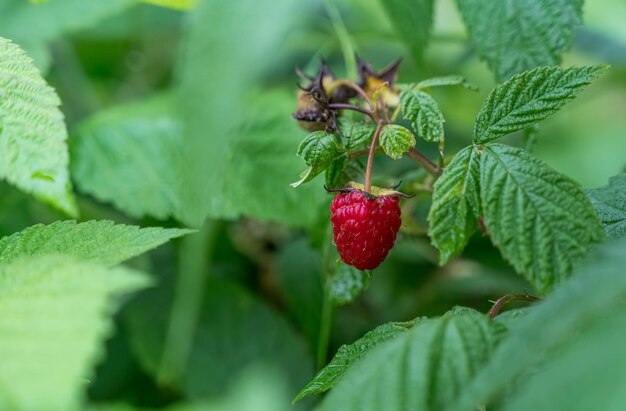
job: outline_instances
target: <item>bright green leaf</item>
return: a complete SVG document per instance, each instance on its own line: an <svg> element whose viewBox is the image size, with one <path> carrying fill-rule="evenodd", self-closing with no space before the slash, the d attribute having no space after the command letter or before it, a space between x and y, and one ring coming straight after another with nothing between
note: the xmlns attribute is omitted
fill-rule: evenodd
<svg viewBox="0 0 626 411"><path fill-rule="evenodd" d="M301 175L301 180L292 184L292 187L297 187L302 184L311 180L320 173L328 168L336 159L342 155L341 147L338 142L337 137L333 134L322 131L318 131L310 134L302 141L297 150L297 155L303 159L308 167Z"/></svg>
<svg viewBox="0 0 626 411"><path fill-rule="evenodd" d="M447 409L447 405L464 391L465 384L470 381L481 365L486 362L499 341L504 329L484 315L469 309L456 309L440 318L423 320L410 330L377 347L349 369L323 402L320 411L351 410L368 411L373 410L399 411L410 410L437 411Z"/></svg>
<svg viewBox="0 0 626 411"><path fill-rule="evenodd" d="M53 223L49 225L35 225L13 235L0 239L0 262L5 263L10 262L22 256L34 256L54 254L63 254L109 266L117 264L161 245L169 240L192 232L192 230L178 229L165 229L156 227L144 228L119 224L115 224L111 221L102 220L79 223L72 221L62 221Z"/></svg>
<svg viewBox="0 0 626 411"><path fill-rule="evenodd" d="M401 93L401 105L404 118L411 120L413 126L420 137L426 141L433 142L437 142L442 140L444 135L444 130L443 126L444 120L443 116L435 100L428 94L420 90L412 89L408 89Z"/></svg>
<svg viewBox="0 0 626 411"><path fill-rule="evenodd" d="M586 192L594 208L600 217L604 229L609 239L616 239L626 236L626 174L621 174L611 178L608 185L603 187L592 189L587 189Z"/></svg>
<svg viewBox="0 0 626 411"><path fill-rule="evenodd" d="M468 89L472 91L477 91L479 90L477 86L473 84L468 82L464 77L457 75L451 75L447 76L437 77L427 79L422 81L421 81L415 85L415 88L422 89L433 87L446 86L452 86L459 85Z"/></svg>
<svg viewBox="0 0 626 411"><path fill-rule="evenodd" d="M416 0L412 1L398 0L382 0L382 4L391 21L392 25L406 44L416 60L420 60L425 50L430 36L430 32L433 22L433 14L434 4L433 0Z"/></svg>
<svg viewBox="0 0 626 411"><path fill-rule="evenodd" d="M544 65L556 65L560 63L562 53L570 47L575 27L581 23L582 8L583 0L456 0L471 39L475 45L480 56L485 59L499 81L505 80L515 74Z"/></svg>
<svg viewBox="0 0 626 411"><path fill-rule="evenodd" d="M345 171L348 166L350 161L349 157L347 153L343 153L333 160L330 164L326 170L326 181L325 185L329 188L338 188L344 186L349 180L346 176Z"/></svg>
<svg viewBox="0 0 626 411"><path fill-rule="evenodd" d="M458 152L452 160L444 169L443 173L435 183L432 204L428 217L429 225L429 234L433 245L440 251L440 265L444 265L463 250L476 229L480 211L479 188L480 155L473 145Z"/></svg>
<svg viewBox="0 0 626 411"><path fill-rule="evenodd" d="M351 344L341 346L329 364L320 371L297 395L296 401L311 395L323 393L331 388L340 381L347 370L356 362L367 355L375 348L383 343L392 339L405 332L421 320L417 319L410 322L404 323L389 323L379 326Z"/></svg>
<svg viewBox="0 0 626 411"><path fill-rule="evenodd" d="M0 37L0 115L0 176L19 188L75 217L78 211L73 197L68 168L67 132L62 114L59 108L60 101L55 91L47 84L33 64L31 59L14 43Z"/></svg>
<svg viewBox="0 0 626 411"><path fill-rule="evenodd" d="M478 115L475 123L473 141L478 144L483 144L494 140L505 135L527 128L543 120L556 112L569 102L608 67L604 65L572 67L564 69L559 67L541 67L531 71L521 73L495 88L486 99Z"/></svg>
<svg viewBox="0 0 626 411"><path fill-rule="evenodd" d="M415 138L409 130L401 126L393 124L388 124L383 127L380 136L380 145L388 156L394 159L398 159L402 157L402 155L415 146L416 143Z"/></svg>
<svg viewBox="0 0 626 411"><path fill-rule="evenodd" d="M593 243L603 240L604 234L598 218L591 204L579 186L573 181L550 168L542 161L521 149L495 143L486 146L481 154L480 175L480 195L485 225L494 243L500 250L505 258L541 292L547 291L567 278L575 264L588 253Z"/></svg>
<svg viewBox="0 0 626 411"><path fill-rule="evenodd" d="M161 98L120 106L113 109L101 112L81 124L73 134L70 143L72 161L71 168L73 177L81 191L92 195L102 201L112 202L116 207L130 215L138 218L149 215L159 219L165 219L173 215L180 208L179 197L176 191L178 166L182 163L182 134L180 120L175 116L169 99Z"/></svg>
<svg viewBox="0 0 626 411"><path fill-rule="evenodd" d="M368 287L370 280L371 272L359 270L338 260L336 269L329 281L328 288L329 297L332 302L338 305L346 304L353 301Z"/></svg>
<svg viewBox="0 0 626 411"><path fill-rule="evenodd" d="M81 402L86 381L91 375L91 368L102 355L102 343L112 332L111 313L117 305L116 296L145 287L148 283L147 278L136 272L123 268L107 269L93 263L76 261L66 256L40 256L0 265L0 329L0 408L4 410L45 411L64 411L76 409Z"/></svg>
<svg viewBox="0 0 626 411"><path fill-rule="evenodd" d="M518 390L525 390L524 382L529 376L543 381L550 390L548 396L532 395L538 400L550 401L569 396L582 399L586 393L593 392L606 397L606 389L611 390L615 387L603 385L607 380L602 377L610 370L588 371L590 367L608 364L619 366L623 363L622 358L624 335L623 326L618 333L612 315L623 318L626 289L626 277L623 272L626 261L626 238L615 242L602 244L585 262L579 265L573 275L544 300L526 309L526 313L516 322L485 365L471 382L465 385L463 394L458 401L445 408L452 411L463 411L475 408L475 404L485 404L489 410L490 404L510 395ZM528 407L523 409L566 409L570 410L605 409L601 401L585 409L586 402L580 402L581 408L559 407ZM552 381L545 380L552 367L567 366L567 371L562 368L558 378ZM585 357L571 355L583 348L593 350ZM596 337L615 337L619 334L620 338L610 338L602 342ZM585 382L593 382L588 391ZM599 342L601 348L592 355ZM605 400L591 395L585 401L595 398ZM576 386L576 393L572 393L572 386ZM540 405L533 400L529 405Z"/></svg>

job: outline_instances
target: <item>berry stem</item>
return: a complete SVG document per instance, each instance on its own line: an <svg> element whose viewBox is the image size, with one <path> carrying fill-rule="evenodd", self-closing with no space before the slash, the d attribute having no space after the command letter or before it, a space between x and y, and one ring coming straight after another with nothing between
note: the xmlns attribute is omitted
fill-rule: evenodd
<svg viewBox="0 0 626 411"><path fill-rule="evenodd" d="M329 108L334 109L345 109L355 111L364 114L368 116L374 120L376 120L376 117L374 113L370 110L368 110L352 104L340 103L331 103L333 104L329 104Z"/></svg>
<svg viewBox="0 0 626 411"><path fill-rule="evenodd" d="M371 175L374 155L376 150L377 141L380 134L383 128L387 123L387 122L383 120L378 120L377 127L373 136L369 151L367 164L365 176L364 191L369 194L371 190Z"/></svg>
<svg viewBox="0 0 626 411"><path fill-rule="evenodd" d="M356 91L367 103L373 115L378 119L378 115L375 111L375 107L376 107L370 98L367 94L359 85L352 81L341 79L337 79L339 80L334 80L332 84L329 88L329 93L335 88L342 85L352 89Z"/></svg>
<svg viewBox="0 0 626 411"><path fill-rule="evenodd" d="M488 315L491 319L498 315L503 305L511 301L516 300L535 301L539 301L540 298L526 294L508 294L501 297L497 300L489 311Z"/></svg>
<svg viewBox="0 0 626 411"><path fill-rule="evenodd" d="M434 163L427 157L422 153L414 148L411 148L406 154L417 161L431 174L438 177L442 172L441 168Z"/></svg>

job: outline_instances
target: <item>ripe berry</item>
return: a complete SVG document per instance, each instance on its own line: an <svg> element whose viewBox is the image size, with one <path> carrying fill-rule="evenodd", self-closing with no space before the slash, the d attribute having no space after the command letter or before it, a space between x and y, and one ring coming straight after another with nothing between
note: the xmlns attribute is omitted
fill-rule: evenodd
<svg viewBox="0 0 626 411"><path fill-rule="evenodd" d="M353 266L360 270L372 270L379 266L393 246L401 223L401 214L398 197L389 195L376 197L367 195L358 189L347 192L343 192L336 195L331 205L331 221L333 226L334 242L342 259L345 263Z"/></svg>

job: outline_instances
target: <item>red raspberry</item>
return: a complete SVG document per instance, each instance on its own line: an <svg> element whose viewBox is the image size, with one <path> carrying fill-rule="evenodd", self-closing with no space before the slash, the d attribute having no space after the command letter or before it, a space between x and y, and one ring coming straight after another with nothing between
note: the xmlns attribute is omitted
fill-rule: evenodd
<svg viewBox="0 0 626 411"><path fill-rule="evenodd" d="M331 206L331 221L333 226L334 240L341 258L345 263L353 266L360 270L373 270L382 263L393 246L401 223L401 213L397 196L389 196L369 197L359 190L336 194Z"/></svg>

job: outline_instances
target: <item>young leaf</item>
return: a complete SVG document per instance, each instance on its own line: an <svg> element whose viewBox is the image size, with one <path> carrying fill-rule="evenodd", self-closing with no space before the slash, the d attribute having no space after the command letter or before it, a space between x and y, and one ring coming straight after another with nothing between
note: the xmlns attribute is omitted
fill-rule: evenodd
<svg viewBox="0 0 626 411"><path fill-rule="evenodd" d="M60 101L55 91L47 84L33 64L32 60L15 44L8 40L0 37L0 113L0 150L2 157L0 164L0 177L5 179L10 183L72 216L76 216L78 212L72 192L68 168L67 132L62 114L59 108Z"/></svg>
<svg viewBox="0 0 626 411"><path fill-rule="evenodd" d="M616 239L626 236L626 174L621 174L611 178L608 185L603 187L585 190L594 208L600 217L604 229L609 239Z"/></svg>
<svg viewBox="0 0 626 411"><path fill-rule="evenodd" d="M433 245L440 251L440 265L445 264L462 251L476 229L480 211L479 188L480 155L473 145L458 152L452 160L444 169L443 173L434 185L433 202L428 216L429 226L429 234Z"/></svg>
<svg viewBox="0 0 626 411"><path fill-rule="evenodd" d="M486 99L476 119L473 136L474 143L483 144L494 140L500 137L531 126L545 119L557 111L570 101L606 69L606 65L572 67L564 69L559 67L540 67L534 70L518 74L494 89Z"/></svg>
<svg viewBox="0 0 626 411"><path fill-rule="evenodd" d="M447 409L447 405L464 391L464 386L487 360L500 339L504 328L480 313L469 309L456 309L440 318L424 320L410 330L381 345L351 367L321 404L320 411L349 410L371 411L378 410L394 411L415 410L431 411Z"/></svg>
<svg viewBox="0 0 626 411"><path fill-rule="evenodd" d="M402 0L383 0L382 3L391 21L392 25L409 48L416 60L420 61L428 42L433 21L434 0L416 0L409 2Z"/></svg>
<svg viewBox="0 0 626 411"><path fill-rule="evenodd" d="M165 219L175 214L180 207L179 197L176 191L177 179L177 168L182 162L182 133L180 120L174 116L171 101L165 98L160 98L121 106L99 113L80 124L70 141L72 176L81 191L92 195L99 200L112 202L115 206L129 215L138 218L149 215L159 219Z"/></svg>
<svg viewBox="0 0 626 411"><path fill-rule="evenodd" d="M0 329L0 408L4 410L39 410L62 411L79 409L85 382L95 361L102 356L101 344L112 332L111 313L117 305L117 296L148 286L147 277L125 268L108 269L90 262L80 262L66 256L39 256L0 265Z"/></svg>
<svg viewBox="0 0 626 411"><path fill-rule="evenodd" d="M351 344L341 346L329 364L320 371L298 394L294 400L297 401L311 395L320 394L328 390L338 383L346 372L355 362L364 357L375 348L383 343L392 339L405 332L415 325L420 323L421 319L416 319L406 323L389 323L379 326Z"/></svg>
<svg viewBox="0 0 626 411"><path fill-rule="evenodd" d="M457 75L451 75L445 76L432 78L421 81L414 86L418 89L423 89L433 87L446 86L450 86L459 85L469 90L473 91L477 91L480 89L475 85L466 81L464 77Z"/></svg>
<svg viewBox="0 0 626 411"><path fill-rule="evenodd" d="M382 129L380 137L380 145L388 156L394 159L398 159L411 148L415 147L416 142L412 133L407 129L401 126L393 124L387 124Z"/></svg>
<svg viewBox="0 0 626 411"><path fill-rule="evenodd" d="M457 0L458 6L472 41L475 45L480 56L485 59L499 81L507 79L513 75L543 65L556 65L560 63L562 53L570 47L575 27L581 23L582 8L583 0L570 0L566 1L556 0Z"/></svg>
<svg viewBox="0 0 626 411"><path fill-rule="evenodd" d="M354 150L367 147L368 143L371 139L375 131L375 127L370 124L366 124L359 122L355 122L344 118L340 118L339 123L342 137L342 141L347 150Z"/></svg>
<svg viewBox="0 0 626 411"><path fill-rule="evenodd" d="M292 187L297 187L302 184L309 181L326 169L342 154L341 147L338 142L337 137L333 134L322 131L318 131L310 134L302 141L297 150L297 155L303 159L308 167L306 171L301 174L301 180L291 184Z"/></svg>
<svg viewBox="0 0 626 411"><path fill-rule="evenodd" d="M429 142L437 142L442 140L444 132L443 126L444 120L443 116L435 100L428 94L420 90L408 89L401 93L401 106L404 118L412 121L412 125L420 137Z"/></svg>
<svg viewBox="0 0 626 411"><path fill-rule="evenodd" d="M494 244L499 248L505 258L541 292L545 292L568 277L575 263L589 251L593 243L600 241L604 236L599 220L590 202L576 183L548 167L545 163L524 150L494 143L486 146L481 154L480 175L480 195L485 224Z"/></svg>
<svg viewBox="0 0 626 411"><path fill-rule="evenodd" d="M626 292L626 277L623 272L626 261L626 238L617 241L603 244L582 264L578 266L572 277L559 287L543 301L526 309L526 313L517 321L492 355L488 363L482 368L473 381L465 385L463 394L457 401L446 408L452 411L463 411L474 408L476 404L485 404L489 410L489 404L501 398L508 393L522 387L523 377L535 375L550 363L549 354L557 353L556 360L567 346L574 344L589 333L590 329L613 314L624 315L624 296ZM586 373L581 365L582 357L570 358L570 372L560 374L558 383L567 381L570 375L579 381L585 375L599 379L596 372ZM610 352L615 362L621 355L623 345L618 345L619 341L605 339L605 343L615 342ZM577 381L576 385L584 395L586 385ZM573 395L571 385L567 385L567 395ZM550 407L526 408L527 409L555 409ZM592 363L597 357L588 357ZM600 374L608 371L604 369Z"/></svg>
<svg viewBox="0 0 626 411"><path fill-rule="evenodd" d="M193 232L193 230L177 229L165 229L156 227L146 228L116 224L111 221L102 220L79 223L72 221L62 221L53 223L49 225L35 225L13 235L0 239L0 262L6 263L23 256L34 256L54 254L61 254L95 262L103 265L110 266L117 264L157 247L171 239Z"/></svg>
<svg viewBox="0 0 626 411"><path fill-rule="evenodd" d="M340 305L346 304L351 302L361 294L369 285L371 274L369 271L361 271L338 260L334 274L329 281L328 290L330 300L335 304Z"/></svg>

